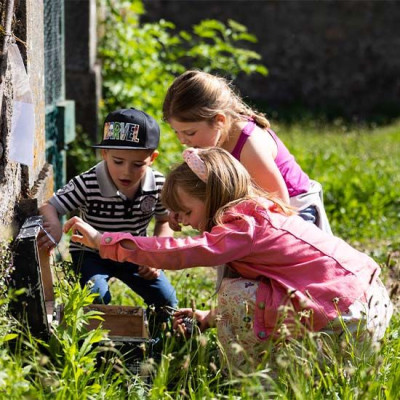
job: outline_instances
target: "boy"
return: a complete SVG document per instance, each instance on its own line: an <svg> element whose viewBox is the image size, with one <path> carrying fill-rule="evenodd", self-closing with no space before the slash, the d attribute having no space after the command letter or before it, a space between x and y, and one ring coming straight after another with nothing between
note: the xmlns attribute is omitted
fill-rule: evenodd
<svg viewBox="0 0 400 400"><path fill-rule="evenodd" d="M80 209L81 218L102 232L125 231L137 236L146 236L146 230L153 216L155 217L154 236L171 236L172 231L168 223L168 212L160 202L160 193L165 180L163 175L150 167L159 154L157 149L161 132L156 121L144 112L132 108L118 110L109 114L105 119L103 139L101 143L92 147L101 149L102 161L87 171L71 179L69 183L59 190L39 210L44 217L44 227L57 243L61 238L63 230L58 216ZM112 300L107 281L113 276L121 280L142 297L148 306L154 305L156 310L164 306L176 307L177 303L175 290L162 271L143 266L139 266L128 262L120 263L102 259L97 252L76 243L70 242L70 251L74 268L80 275L80 282L82 286L91 281L93 285L91 291L98 294L95 302L107 304ZM38 242L40 247L51 249L55 245L47 235L42 235ZM165 320L167 315L160 315L160 320Z"/></svg>

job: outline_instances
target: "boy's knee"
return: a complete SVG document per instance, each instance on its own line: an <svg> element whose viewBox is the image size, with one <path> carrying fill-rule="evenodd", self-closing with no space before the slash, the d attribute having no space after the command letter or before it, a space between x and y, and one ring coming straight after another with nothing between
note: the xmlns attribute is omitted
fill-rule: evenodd
<svg viewBox="0 0 400 400"><path fill-rule="evenodd" d="M170 306L168 307L176 308L178 304L178 302L175 291L171 291L173 292L168 292L167 294L163 293L163 296L156 301L154 303L157 309L158 308L166 306Z"/></svg>
<svg viewBox="0 0 400 400"><path fill-rule="evenodd" d="M106 304L110 303L111 299L111 295L109 290L107 278L103 275L93 275L85 284L89 287L92 294L97 294L97 295L93 302L97 304Z"/></svg>
<svg viewBox="0 0 400 400"><path fill-rule="evenodd" d="M178 305L178 301L176 296L175 294L172 298L168 299L167 304L169 306L173 308L176 308Z"/></svg>

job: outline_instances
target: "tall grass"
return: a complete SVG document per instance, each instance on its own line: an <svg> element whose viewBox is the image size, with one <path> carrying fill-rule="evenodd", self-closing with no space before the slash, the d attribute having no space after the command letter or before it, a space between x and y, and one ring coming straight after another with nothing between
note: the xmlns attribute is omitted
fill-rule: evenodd
<svg viewBox="0 0 400 400"><path fill-rule="evenodd" d="M51 340L46 343L32 336L24 323L11 320L7 313L8 293L5 288L12 260L7 244L2 244L0 261L0 286L2 293L0 304L0 399L253 399L397 399L400 382L400 317L396 311L385 337L373 353L360 349L357 342L347 335L338 342L319 334L307 334L301 341L285 340L270 345L263 363L254 366L250 372L242 373L227 363L213 329L186 339L165 329L162 355L156 359L146 355L139 374L132 373L124 364L122 355L115 349L107 361L103 357L106 332L100 328L89 332L85 328L89 319L99 316L84 312L83 307L91 302L92 298L87 289L82 289L74 281L60 275L55 288L58 302L64 304L64 317L62 323L54 325ZM321 182L324 188L326 208L335 233L374 256L383 267L383 279L390 288L396 301L399 272L399 239L396 235L400 230L400 177L398 164L400 123L383 128L365 129L348 128L338 125L323 127L311 123L305 126L288 127L275 125L275 129L311 177ZM209 307L216 301L213 296L215 275L212 270L198 267L187 271L167 273L177 289L180 306ZM114 304L142 304L140 300L121 284L116 282L111 285ZM243 351L239 346L233 346L229 351Z"/></svg>

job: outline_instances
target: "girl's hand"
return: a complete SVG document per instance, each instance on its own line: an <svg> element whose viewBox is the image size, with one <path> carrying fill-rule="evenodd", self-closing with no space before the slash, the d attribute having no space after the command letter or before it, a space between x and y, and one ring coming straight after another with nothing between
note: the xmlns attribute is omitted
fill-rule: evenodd
<svg viewBox="0 0 400 400"><path fill-rule="evenodd" d="M98 231L78 217L73 217L65 223L63 229L64 233L68 233L71 229L73 233L70 239L73 241L94 249L99 249L101 240L101 235Z"/></svg>
<svg viewBox="0 0 400 400"><path fill-rule="evenodd" d="M210 310L196 310L194 311L190 308L182 308L174 313L173 318L173 329L178 331L185 335L188 335L192 332L188 332L188 329L186 328L184 318L190 318L195 319L200 330L202 332L210 327L209 320L210 314Z"/></svg>

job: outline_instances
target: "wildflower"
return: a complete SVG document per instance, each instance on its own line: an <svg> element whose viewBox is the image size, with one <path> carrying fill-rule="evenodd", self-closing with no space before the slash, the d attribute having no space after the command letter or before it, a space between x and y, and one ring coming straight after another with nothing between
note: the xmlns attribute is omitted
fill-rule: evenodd
<svg viewBox="0 0 400 400"><path fill-rule="evenodd" d="M286 324L282 324L279 330L280 333L283 337L287 337L291 336L290 332Z"/></svg>
<svg viewBox="0 0 400 400"><path fill-rule="evenodd" d="M232 342L234 343L231 343L232 350L233 350L235 354L238 354L244 351L243 347L238 343L236 342Z"/></svg>
<svg viewBox="0 0 400 400"><path fill-rule="evenodd" d="M139 346L139 347L144 353L146 350L146 346L144 342L141 342Z"/></svg>
<svg viewBox="0 0 400 400"><path fill-rule="evenodd" d="M42 366L46 365L49 361L49 357L48 357L44 355L42 355L39 360L39 365Z"/></svg>
<svg viewBox="0 0 400 400"><path fill-rule="evenodd" d="M218 322L220 322L222 319L222 315L221 314L217 314L215 317L215 321Z"/></svg>
<svg viewBox="0 0 400 400"><path fill-rule="evenodd" d="M211 369L214 373L217 371L217 367L215 363L214 362L210 362L209 365Z"/></svg>
<svg viewBox="0 0 400 400"><path fill-rule="evenodd" d="M282 368L284 368L284 369L288 367L290 363L290 361L286 356L278 355L276 359L277 364Z"/></svg>
<svg viewBox="0 0 400 400"><path fill-rule="evenodd" d="M381 347L381 343L379 342L373 342L371 346L373 352L377 353L380 349Z"/></svg>
<svg viewBox="0 0 400 400"><path fill-rule="evenodd" d="M94 287L95 283L94 280L90 279L91 280L88 280L86 284L90 289Z"/></svg>
<svg viewBox="0 0 400 400"><path fill-rule="evenodd" d="M306 319L310 318L310 314L311 316L310 310L303 310L299 312L298 311L299 319L305 318Z"/></svg>
<svg viewBox="0 0 400 400"><path fill-rule="evenodd" d="M300 307L302 308L306 308L307 306L307 301L305 299L301 299L299 302Z"/></svg>
<svg viewBox="0 0 400 400"><path fill-rule="evenodd" d="M183 361L182 367L185 371L186 370L189 368L190 364L190 356L188 355L187 354L184 358L184 363Z"/></svg>
<svg viewBox="0 0 400 400"><path fill-rule="evenodd" d="M307 378L311 377L311 372L308 366L304 366L303 371L304 376Z"/></svg>
<svg viewBox="0 0 400 400"><path fill-rule="evenodd" d="M202 347L206 347L208 340L206 336L204 335L200 335L198 338L199 343Z"/></svg>
<svg viewBox="0 0 400 400"><path fill-rule="evenodd" d="M140 366L140 375L143 376L147 376L151 374L155 371L155 365L156 365L153 358L150 358L146 360L147 361L141 363Z"/></svg>
<svg viewBox="0 0 400 400"><path fill-rule="evenodd" d="M343 371L345 376L348 377L349 377L353 376L356 371L356 369L351 365L349 366L344 367L344 371Z"/></svg>
<svg viewBox="0 0 400 400"><path fill-rule="evenodd" d="M162 355L169 361L171 361L175 358L172 353L170 353L166 355Z"/></svg>

